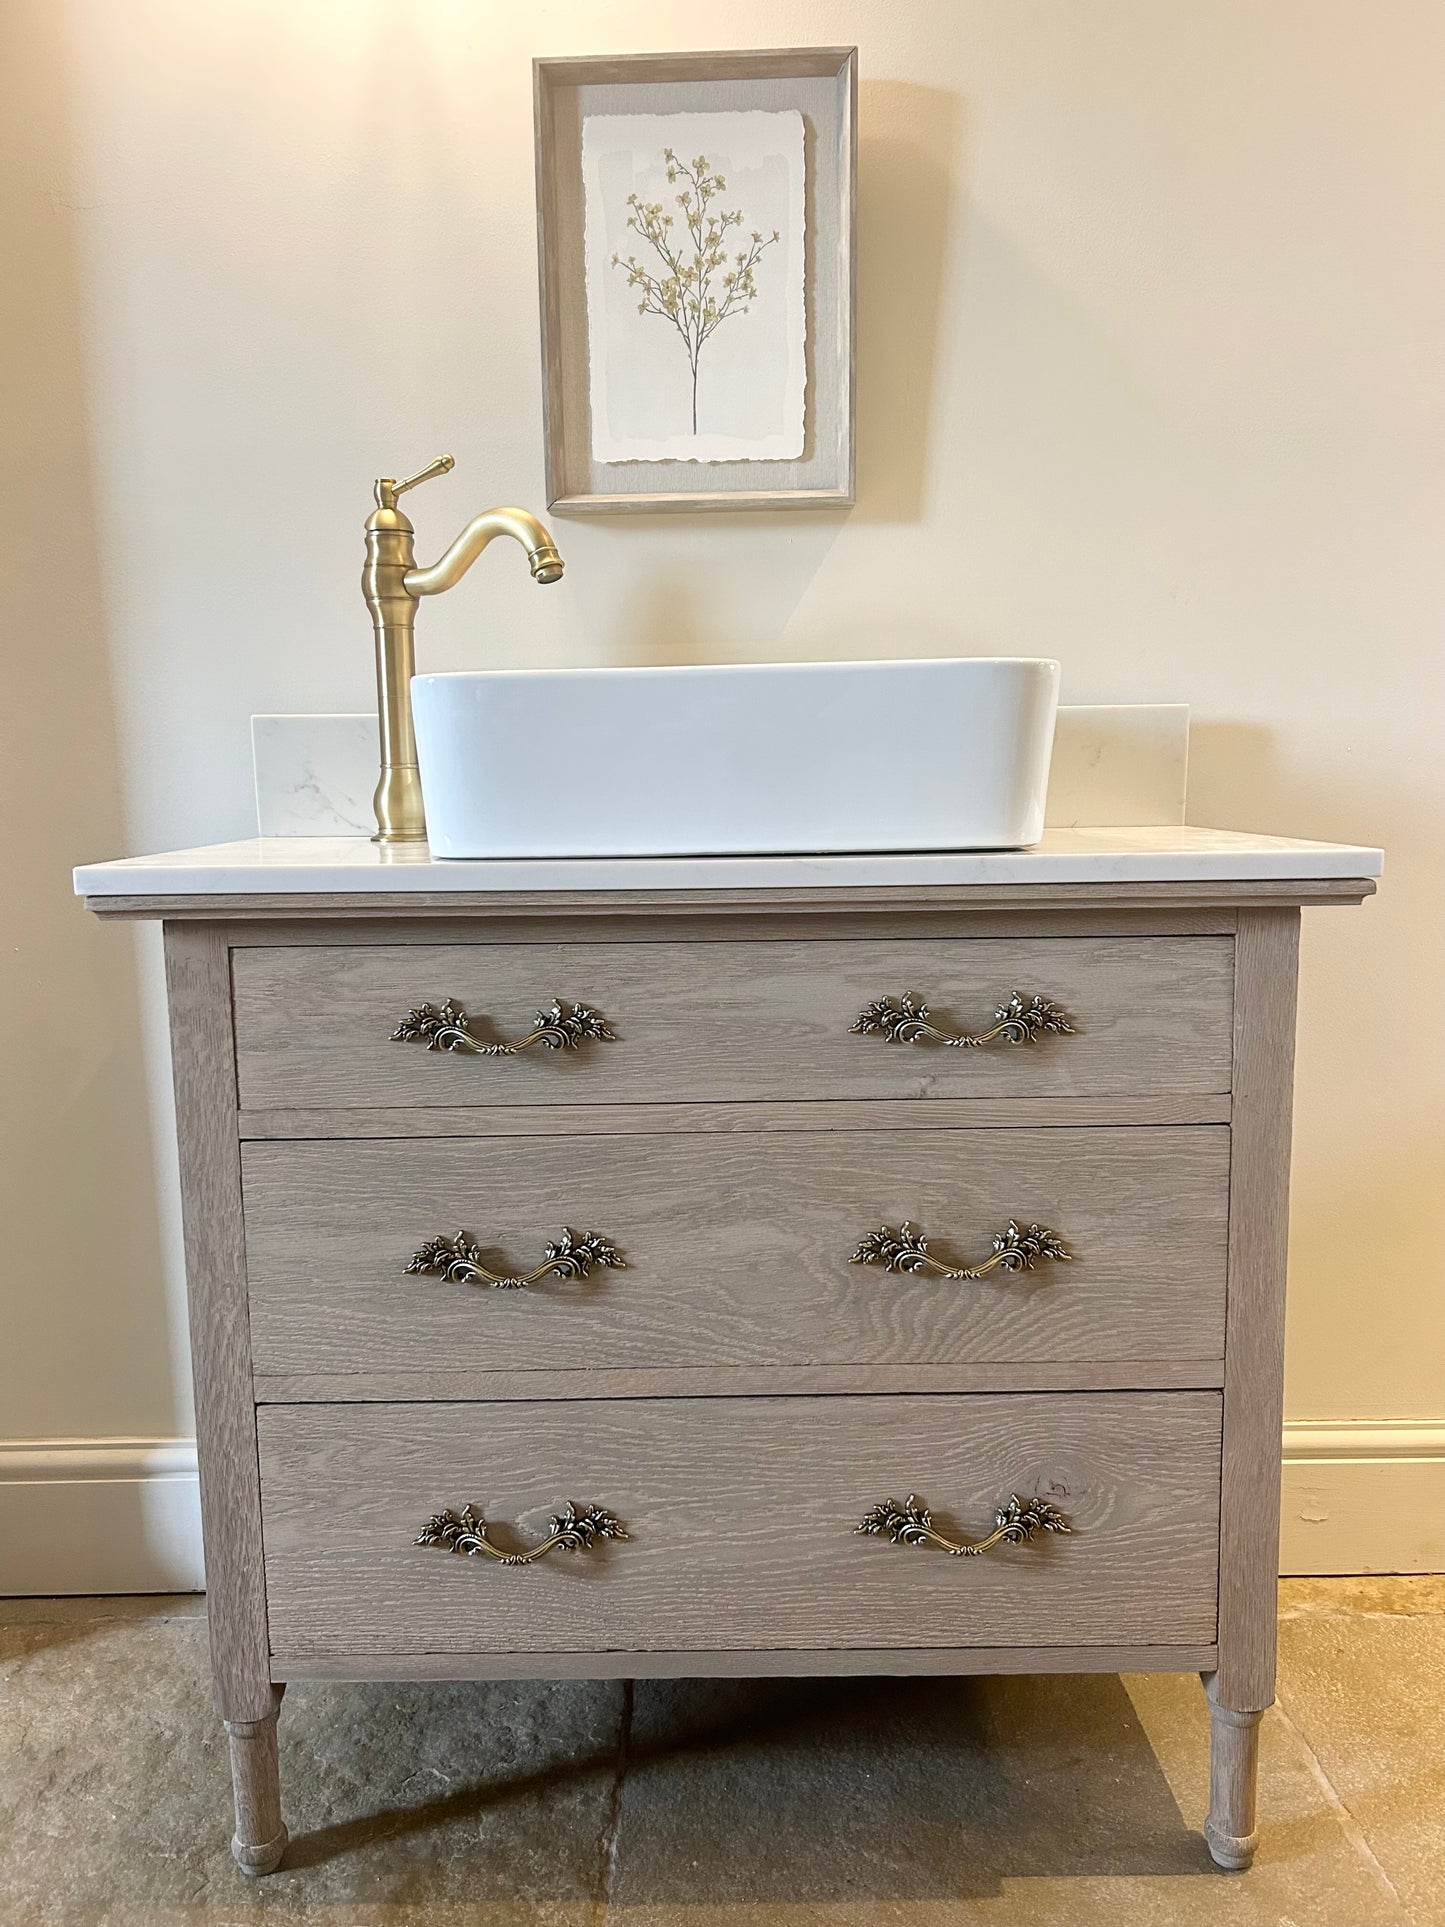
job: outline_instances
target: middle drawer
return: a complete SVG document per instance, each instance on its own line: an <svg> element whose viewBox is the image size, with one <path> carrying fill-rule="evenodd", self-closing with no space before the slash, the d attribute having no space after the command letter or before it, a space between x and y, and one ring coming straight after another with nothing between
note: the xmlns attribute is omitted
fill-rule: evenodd
<svg viewBox="0 0 1445 1927"><path fill-rule="evenodd" d="M248 1143L242 1150L253 1363L257 1373L643 1368L1220 1359L1224 1342L1229 1131L1208 1126L415 1140ZM512 1281L550 1261L557 1267L527 1289L491 1287L487 1273ZM1048 1232L1070 1256L1049 1255Z"/></svg>

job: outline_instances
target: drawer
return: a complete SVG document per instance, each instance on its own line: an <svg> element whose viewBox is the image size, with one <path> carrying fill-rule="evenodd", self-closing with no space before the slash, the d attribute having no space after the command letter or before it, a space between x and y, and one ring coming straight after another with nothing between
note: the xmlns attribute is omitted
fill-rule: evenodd
<svg viewBox="0 0 1445 1927"><path fill-rule="evenodd" d="M1233 941L1219 936L1149 938L794 941L537 945L509 944L239 948L232 956L240 1100L243 1109L568 1103L1221 1093L1231 1084ZM927 1003L932 1023L949 1034L986 1031L1014 992L1058 1004L1075 1026L1075 1033L974 1049L901 1042L851 1029L868 1005L913 992ZM614 1037L553 1049L540 1042L510 1056L485 1056L392 1038L410 1011L455 1000L479 1042L518 1042L554 997L597 1010Z"/></svg>
<svg viewBox="0 0 1445 1927"><path fill-rule="evenodd" d="M498 1404L271 1406L258 1411L267 1596L272 1649L280 1657L432 1653L1209 1643L1215 1638L1221 1409L1217 1392L1027 1396L592 1400ZM1046 1498L1072 1527L966 1559L854 1530L875 1505L915 1494L932 1510L935 1529L960 1540L986 1532L1011 1496ZM414 1542L431 1517L471 1505L504 1551L538 1544L567 1504L610 1511L630 1536L517 1567Z"/></svg>
<svg viewBox="0 0 1445 1927"><path fill-rule="evenodd" d="M1215 1359L1223 1357L1229 1134L1224 1126L772 1133L248 1143L242 1153L253 1359L257 1374L312 1371L426 1373L463 1366L486 1370L1048 1361ZM916 1225L949 1268L976 1266L1011 1220L1056 1231L1073 1257L969 1280L850 1262L861 1241L884 1226ZM512 1291L406 1271L427 1241L466 1232L488 1270L506 1275L533 1269L566 1228L605 1239L626 1262Z"/></svg>

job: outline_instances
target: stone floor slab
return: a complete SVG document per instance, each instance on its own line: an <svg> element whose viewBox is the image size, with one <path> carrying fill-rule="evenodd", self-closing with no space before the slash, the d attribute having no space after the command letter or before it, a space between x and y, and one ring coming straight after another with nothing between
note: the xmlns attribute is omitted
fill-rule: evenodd
<svg viewBox="0 0 1445 1927"><path fill-rule="evenodd" d="M1207 1798L1208 1719L1198 1681L1177 1675L1067 1678L292 1686L282 1712L283 1781L294 1846L276 1877L248 1883L231 1866L225 1741L211 1710L204 1623L194 1600L0 1603L0 1927L242 1927L253 1919L306 1927L912 1927L1445 1927L1445 1587L1377 1580L1291 1582L1282 1590L1281 1707L1263 1723L1260 1858L1243 1876L1213 1871L1199 1837Z"/></svg>
<svg viewBox="0 0 1445 1927"><path fill-rule="evenodd" d="M0 1923L15 1927L225 1927L258 1919L302 1927L452 1927L579 1927L595 1918L616 1775L621 1687L615 1684L297 1685L288 1690L281 1719L283 1787L292 1844L278 1874L254 1883L237 1874L229 1852L229 1782L224 1734L212 1713L204 1620L124 1618L9 1626L0 1638Z"/></svg>
<svg viewBox="0 0 1445 1927"><path fill-rule="evenodd" d="M1445 1920L1445 1614L1333 1613L1317 1611L1286 1617L1281 1624L1280 1707L1316 1758L1352 1822L1358 1826L1417 1927L1439 1927Z"/></svg>
<svg viewBox="0 0 1445 1927"><path fill-rule="evenodd" d="M1201 1838L1208 1786L1208 1718L1198 1680L1171 1676L983 1680L638 1683L607 1918L610 1927L856 1927L866 1922L949 1927L972 1921L998 1927L1087 1927L1407 1927L1406 1915L1338 1819L1284 1721L1269 1720L1262 1744L1266 1846L1248 1875L1222 1875L1211 1866Z"/></svg>

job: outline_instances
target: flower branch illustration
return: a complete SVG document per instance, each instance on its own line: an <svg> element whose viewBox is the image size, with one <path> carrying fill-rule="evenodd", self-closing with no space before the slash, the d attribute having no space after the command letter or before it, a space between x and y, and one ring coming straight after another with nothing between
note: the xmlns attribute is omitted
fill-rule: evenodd
<svg viewBox="0 0 1445 1927"><path fill-rule="evenodd" d="M625 274L628 287L638 295L638 315L659 318L677 331L691 373L691 425L694 436L698 428L698 384L701 359L707 343L726 322L745 316L761 296L756 271L766 252L780 241L780 233L749 229L745 243L737 245L746 223L742 209L725 207L726 179L703 154L684 162L670 147L662 150L667 182L678 189L672 200L678 213L668 211L663 202L644 201L635 191L627 196L627 226L644 246L644 254L613 252L610 264Z"/></svg>

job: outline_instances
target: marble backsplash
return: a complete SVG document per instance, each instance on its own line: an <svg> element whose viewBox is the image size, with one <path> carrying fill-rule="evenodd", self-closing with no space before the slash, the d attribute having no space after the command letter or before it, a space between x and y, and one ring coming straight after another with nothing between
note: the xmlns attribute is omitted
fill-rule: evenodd
<svg viewBox="0 0 1445 1927"><path fill-rule="evenodd" d="M1051 768L1046 821L1049 827L1178 825L1185 821L1189 713L1187 705L1060 705ZM369 836L375 826L370 802L378 774L377 720L372 714L321 714L317 715L258 715L251 718L258 833L267 836Z"/></svg>

